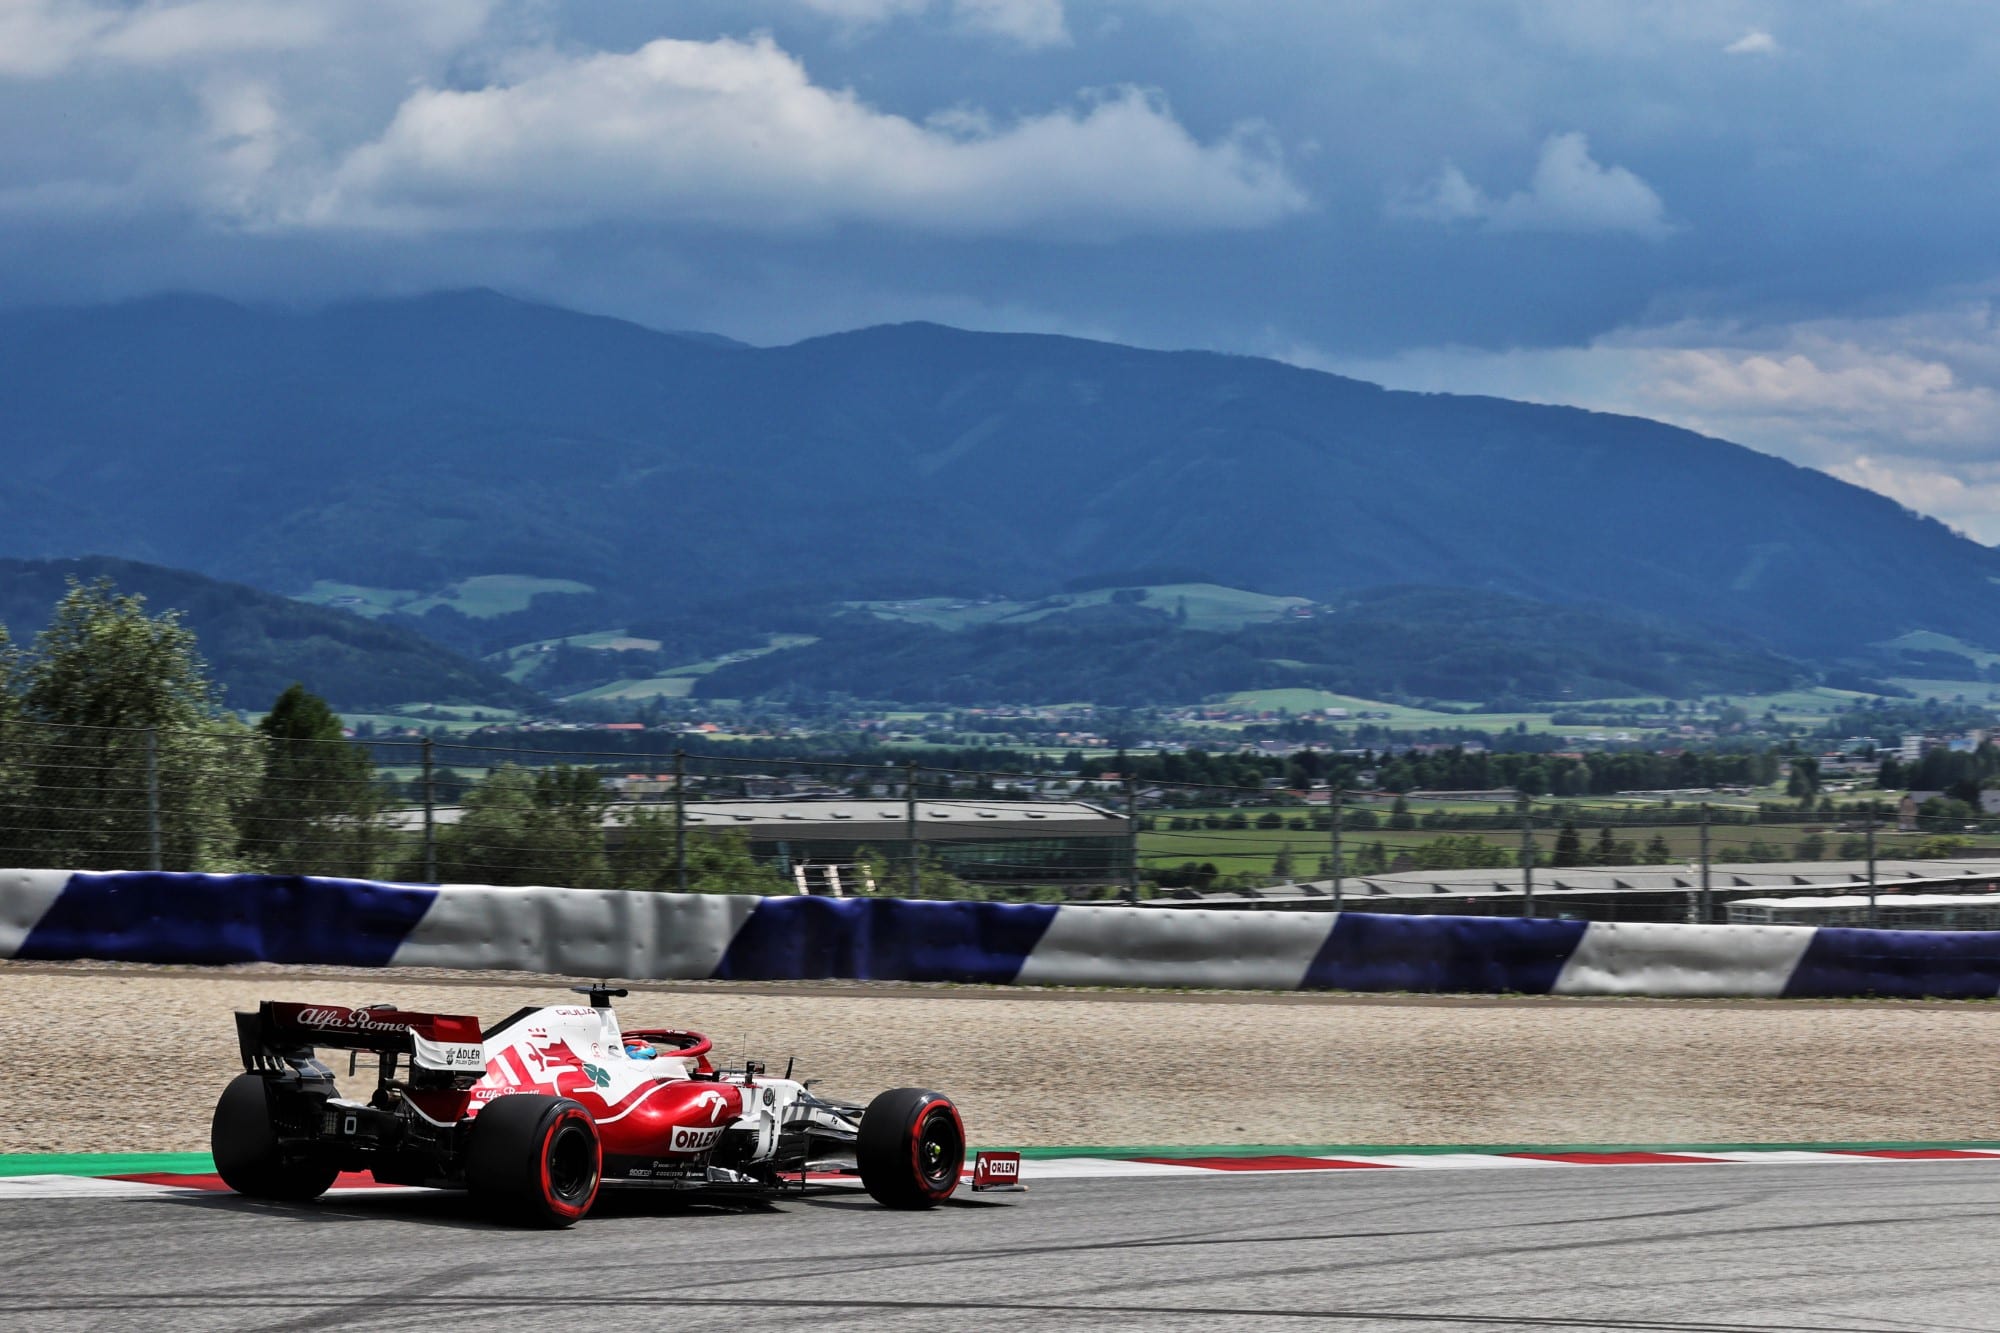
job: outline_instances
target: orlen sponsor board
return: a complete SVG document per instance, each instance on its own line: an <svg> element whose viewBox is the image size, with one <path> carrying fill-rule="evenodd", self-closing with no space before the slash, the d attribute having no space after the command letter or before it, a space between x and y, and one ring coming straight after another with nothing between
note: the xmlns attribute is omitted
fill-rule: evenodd
<svg viewBox="0 0 2000 1333"><path fill-rule="evenodd" d="M1021 1158L1018 1152L1003 1152L981 1151L976 1155L971 1186L973 1190L1009 1190L1022 1188L1019 1184Z"/></svg>

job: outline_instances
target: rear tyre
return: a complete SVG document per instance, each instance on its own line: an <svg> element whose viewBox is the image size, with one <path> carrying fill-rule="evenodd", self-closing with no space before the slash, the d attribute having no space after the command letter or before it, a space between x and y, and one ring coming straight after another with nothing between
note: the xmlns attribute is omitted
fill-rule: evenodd
<svg viewBox="0 0 2000 1333"><path fill-rule="evenodd" d="M306 1201L320 1196L334 1182L339 1170L334 1164L287 1158L281 1150L270 1106L270 1093L264 1077L246 1073L233 1078L219 1099L211 1122L211 1151L220 1177L231 1190L248 1197L288 1201Z"/></svg>
<svg viewBox="0 0 2000 1333"><path fill-rule="evenodd" d="M881 1204L892 1209L913 1210L931 1208L950 1197L958 1185L965 1154L965 1138L962 1122L952 1101L938 1092L905 1087L878 1095L863 1112L856 1144L857 1163L864 1187Z"/></svg>
<svg viewBox="0 0 2000 1333"><path fill-rule="evenodd" d="M465 1182L473 1198L501 1218L519 1225L559 1228L569 1226L585 1215L594 1203L601 1179L601 1150L596 1127L588 1112L574 1100L537 1094L517 1094L490 1101L470 1125Z"/></svg>

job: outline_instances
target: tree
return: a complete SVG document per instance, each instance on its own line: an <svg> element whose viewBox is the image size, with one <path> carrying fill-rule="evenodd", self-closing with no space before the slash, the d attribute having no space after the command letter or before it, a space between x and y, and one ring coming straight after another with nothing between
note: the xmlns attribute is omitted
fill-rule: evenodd
<svg viewBox="0 0 2000 1333"><path fill-rule="evenodd" d="M1274 878L1290 882L1295 872L1295 860L1291 843L1288 841L1283 843L1273 859L1271 872Z"/></svg>
<svg viewBox="0 0 2000 1333"><path fill-rule="evenodd" d="M1820 781L1818 760L1811 756L1798 756L1791 760L1787 789L1788 796L1808 803L1817 795Z"/></svg>
<svg viewBox="0 0 2000 1333"><path fill-rule="evenodd" d="M1591 863L1600 866L1607 866L1623 864L1625 859L1620 857L1617 844L1610 827L1607 823L1600 827L1600 831L1592 852Z"/></svg>
<svg viewBox="0 0 2000 1333"><path fill-rule="evenodd" d="M1394 801L1387 825L1390 829L1405 830L1416 827L1416 821L1410 810L1406 797L1399 792Z"/></svg>
<svg viewBox="0 0 2000 1333"><path fill-rule="evenodd" d="M146 867L151 861L155 807L161 864L167 869L235 869L235 811L258 780L253 739L244 727L220 713L220 700L191 632L174 612L148 617L142 597L119 595L108 579L84 585L74 579L27 656L9 666L19 686L18 710L23 726L22 788L17 813L24 854L45 865L90 869Z"/></svg>
<svg viewBox="0 0 2000 1333"><path fill-rule="evenodd" d="M344 738L341 720L323 700L294 682L254 728L264 740L263 770L256 792L242 810L239 856L243 864L271 872L369 877L379 873L388 850L388 834L379 821L386 804L367 751Z"/></svg>
<svg viewBox="0 0 2000 1333"><path fill-rule="evenodd" d="M939 857L935 847L929 844L921 844L917 862L917 884L915 896L926 898L971 899L985 897L984 893L951 873ZM907 849L900 850L892 857L870 847L863 847L857 857L865 873L874 880L878 892L886 896L911 896Z"/></svg>
<svg viewBox="0 0 2000 1333"><path fill-rule="evenodd" d="M1674 859L1672 849L1663 834L1656 832L1646 843L1641 864L1658 865L1668 864Z"/></svg>
<svg viewBox="0 0 2000 1333"><path fill-rule="evenodd" d="M1503 868L1513 864L1515 855L1507 849L1471 834L1444 836L1407 849L1415 869L1430 870L1487 868Z"/></svg>
<svg viewBox="0 0 2000 1333"><path fill-rule="evenodd" d="M1811 833L1801 838L1795 845L1793 854L1796 861L1817 861L1824 858L1828 843L1827 837L1819 833Z"/></svg>
<svg viewBox="0 0 2000 1333"><path fill-rule="evenodd" d="M1550 864L1557 868L1583 865L1583 854L1580 836L1574 821L1564 821L1556 839Z"/></svg>
<svg viewBox="0 0 2000 1333"><path fill-rule="evenodd" d="M607 887L612 877L606 851L605 816L613 800L594 771L561 764L532 771L508 763L496 769L466 796L460 821L438 832L438 869L446 881L587 888Z"/></svg>
<svg viewBox="0 0 2000 1333"><path fill-rule="evenodd" d="M676 891L680 881L676 852L675 820L671 810L656 807L636 806L615 811L612 817L616 834L608 854L612 879L617 887L626 889ZM735 829L721 832L687 831L684 841L687 860L687 890L695 893L780 894L792 889L773 866L755 859L747 835Z"/></svg>

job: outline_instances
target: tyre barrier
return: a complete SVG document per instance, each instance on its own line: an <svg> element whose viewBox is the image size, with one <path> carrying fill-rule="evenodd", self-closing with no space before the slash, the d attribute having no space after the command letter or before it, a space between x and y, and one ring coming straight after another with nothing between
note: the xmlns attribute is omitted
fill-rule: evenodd
<svg viewBox="0 0 2000 1333"><path fill-rule="evenodd" d="M426 886L318 877L0 870L0 958L216 965L249 962L515 970L557 975L641 979L796 980L821 979L1165 988L1288 989L1585 995L1981 998L2000 996L2000 932L1936 932L1781 926L1708 926L1394 914L1176 910L867 898L765 897L480 886Z"/></svg>

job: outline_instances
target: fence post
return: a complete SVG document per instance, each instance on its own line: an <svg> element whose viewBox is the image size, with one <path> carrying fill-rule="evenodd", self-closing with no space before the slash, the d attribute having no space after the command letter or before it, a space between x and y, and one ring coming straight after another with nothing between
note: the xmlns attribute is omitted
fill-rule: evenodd
<svg viewBox="0 0 2000 1333"><path fill-rule="evenodd" d="M918 767L916 761L910 760L906 767L906 836L908 860L908 891L911 898L921 897L920 885L919 856L920 851L918 825L917 784Z"/></svg>
<svg viewBox="0 0 2000 1333"><path fill-rule="evenodd" d="M157 736L157 728L149 726L145 731L149 869L157 872L163 870L163 856Z"/></svg>
<svg viewBox="0 0 2000 1333"><path fill-rule="evenodd" d="M426 735L421 744L423 810L423 850L425 882L434 884L438 882L435 829L435 791L434 740Z"/></svg>
<svg viewBox="0 0 2000 1333"><path fill-rule="evenodd" d="M1534 884L1535 845L1533 835L1533 821L1532 798L1525 798L1522 805L1522 840L1521 857L1523 877L1523 918L1535 918Z"/></svg>
<svg viewBox="0 0 2000 1333"><path fill-rule="evenodd" d="M1868 900L1870 929L1880 928L1877 892L1876 846L1875 837L1875 804L1871 799L1868 809L1868 815L1865 833L1866 841Z"/></svg>
<svg viewBox="0 0 2000 1333"><path fill-rule="evenodd" d="M1342 910L1344 899L1344 874L1342 836L1344 789L1336 786L1332 791L1330 800L1331 828L1331 873L1333 904L1336 911Z"/></svg>
<svg viewBox="0 0 2000 1333"><path fill-rule="evenodd" d="M1710 805L1705 801L1701 806L1700 815L1699 844L1700 868L1698 919L1700 924L1713 924L1714 913L1710 873Z"/></svg>
<svg viewBox="0 0 2000 1333"><path fill-rule="evenodd" d="M677 891L685 894L688 890L688 881L685 832L685 789L686 771L684 746L677 746L674 756L675 863Z"/></svg>
<svg viewBox="0 0 2000 1333"><path fill-rule="evenodd" d="M1136 800L1136 787L1133 778L1128 775L1124 780L1126 813L1128 825L1128 851L1125 896L1128 903L1135 905L1138 901L1139 844L1138 837L1138 814Z"/></svg>

